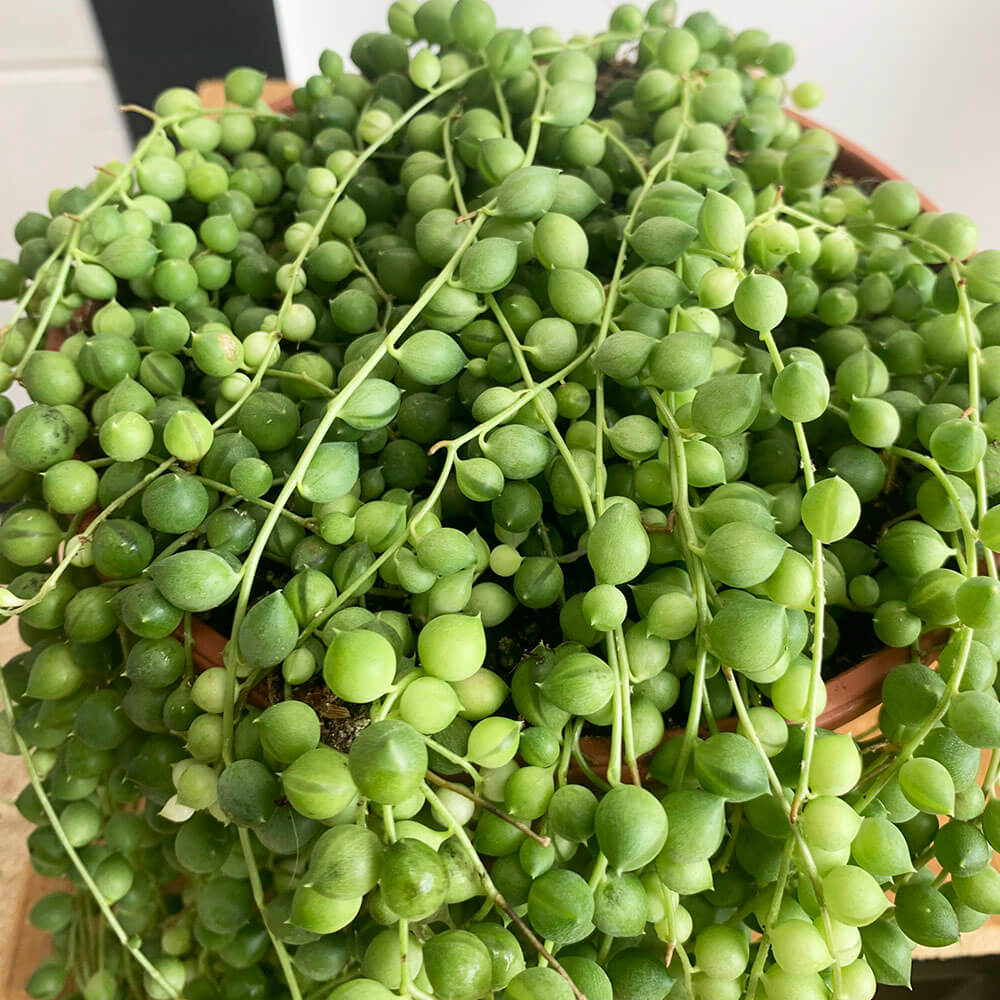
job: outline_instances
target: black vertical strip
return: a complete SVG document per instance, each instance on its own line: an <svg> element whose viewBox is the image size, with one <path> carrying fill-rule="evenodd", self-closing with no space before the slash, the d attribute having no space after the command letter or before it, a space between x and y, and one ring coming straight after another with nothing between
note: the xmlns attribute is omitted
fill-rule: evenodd
<svg viewBox="0 0 1000 1000"><path fill-rule="evenodd" d="M252 66L274 77L283 77L285 72L272 0L244 0L223 3L216 0L172 0L164 4L131 3L124 0L90 0L102 37L120 101L150 107L158 94L167 87L177 85L195 88L202 79L223 76L231 68L241 65ZM146 133L148 123L132 114L126 118L134 141Z"/></svg>

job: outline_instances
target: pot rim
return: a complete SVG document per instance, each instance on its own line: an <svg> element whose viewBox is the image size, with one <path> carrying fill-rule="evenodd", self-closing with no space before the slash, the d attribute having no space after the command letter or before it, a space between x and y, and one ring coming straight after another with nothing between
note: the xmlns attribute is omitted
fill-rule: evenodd
<svg viewBox="0 0 1000 1000"><path fill-rule="evenodd" d="M839 149L835 165L840 173L853 181L878 183L888 180L908 180L901 173L860 145L822 123L791 108L784 108L785 114L806 128L825 130L837 141ZM939 206L921 190L917 188L922 210L930 212L940 211Z"/></svg>

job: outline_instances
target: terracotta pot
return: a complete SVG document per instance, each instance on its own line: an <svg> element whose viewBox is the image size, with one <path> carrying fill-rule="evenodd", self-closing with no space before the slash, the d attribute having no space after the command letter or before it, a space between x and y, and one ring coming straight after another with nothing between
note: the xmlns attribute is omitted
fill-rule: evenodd
<svg viewBox="0 0 1000 1000"><path fill-rule="evenodd" d="M207 624L196 617L192 617L191 626L191 631L193 643L192 652L192 661L196 670L203 671L212 667L223 667L223 650L228 640L223 635ZM184 635L182 626L173 634L183 642Z"/></svg>

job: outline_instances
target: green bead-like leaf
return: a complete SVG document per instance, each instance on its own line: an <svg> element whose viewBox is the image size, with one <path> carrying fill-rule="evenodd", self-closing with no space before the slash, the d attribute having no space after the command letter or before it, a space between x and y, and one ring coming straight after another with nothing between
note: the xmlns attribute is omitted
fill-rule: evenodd
<svg viewBox="0 0 1000 1000"><path fill-rule="evenodd" d="M804 526L811 534L825 544L830 544L846 537L852 532L860 519L861 507L859 498L848 482L836 476L818 482L807 491L801 505L801 515Z"/></svg>
<svg viewBox="0 0 1000 1000"><path fill-rule="evenodd" d="M598 582L616 585L626 583L640 574L647 564L651 549L649 537L635 507L629 503L616 503L606 509L591 530L587 544L588 559Z"/></svg>
<svg viewBox="0 0 1000 1000"><path fill-rule="evenodd" d="M449 381L461 371L468 359L456 341L446 333L439 330L423 330L414 334L392 353L402 368L412 379L426 385L439 385ZM508 246L515 255L514 245L509 241L501 241Z"/></svg>
<svg viewBox="0 0 1000 1000"><path fill-rule="evenodd" d="M386 426L394 419L398 411L401 397L400 391L393 383L377 378L368 378L357 387L341 410L340 417L350 426L358 430L366 431Z"/></svg>
<svg viewBox="0 0 1000 1000"><path fill-rule="evenodd" d="M243 661L256 668L268 668L277 665L294 649L299 633L298 624L292 609L284 595L279 591L266 596L251 608L241 623L238 632L238 648Z"/></svg>
<svg viewBox="0 0 1000 1000"><path fill-rule="evenodd" d="M692 403L692 419L696 429L710 437L729 437L747 430L756 418L761 406L761 388L759 375L741 373L718 375L699 387Z"/></svg>
<svg viewBox="0 0 1000 1000"><path fill-rule="evenodd" d="M593 111L596 99L596 92L593 83L574 80L561 80L552 86L546 95L543 110L544 121L559 128L569 128L584 123Z"/></svg>
<svg viewBox="0 0 1000 1000"><path fill-rule="evenodd" d="M707 194L698 217L698 228L702 238L711 248L722 254L729 255L737 253L743 245L746 222L742 211L737 203L725 195L711 189Z"/></svg>
<svg viewBox="0 0 1000 1000"><path fill-rule="evenodd" d="M712 533L705 546L704 555L705 562L712 574L724 583L733 587L745 588L762 583L776 570L787 547L787 543L772 531L768 531L753 525L735 521L721 526Z"/></svg>
<svg viewBox="0 0 1000 1000"><path fill-rule="evenodd" d="M694 756L694 769L700 783L707 791L733 802L744 802L766 793L768 787L767 774L759 754L748 739L736 733L719 733L696 745Z"/></svg>
<svg viewBox="0 0 1000 1000"><path fill-rule="evenodd" d="M474 292L483 294L497 291L507 285L513 277L518 263L518 244L504 237L489 237L480 240L468 248L462 256L459 269L459 279L464 286ZM438 382L430 382L426 384L437 384L448 379L442 379ZM420 337L419 333L413 337Z"/></svg>
<svg viewBox="0 0 1000 1000"><path fill-rule="evenodd" d="M901 930L916 943L929 947L944 947L957 941L959 937L958 920L954 910L944 895L929 885L916 883L901 886L896 895L894 915Z"/></svg>
<svg viewBox="0 0 1000 1000"><path fill-rule="evenodd" d="M159 253L154 245L142 237L134 235L126 235L120 237L102 249L98 257L100 264L117 277L128 280L140 277L148 272L155 262Z"/></svg>
<svg viewBox="0 0 1000 1000"><path fill-rule="evenodd" d="M188 550L176 553L152 564L148 570L157 587L169 602L182 610L196 612L208 611L225 603L235 590L241 575L235 570L227 559L218 553L210 550Z"/></svg>
<svg viewBox="0 0 1000 1000"><path fill-rule="evenodd" d="M864 956L881 984L910 988L913 944L892 920L883 918L861 929L862 944Z"/></svg>
<svg viewBox="0 0 1000 1000"><path fill-rule="evenodd" d="M631 246L647 264L664 266L672 264L683 254L698 235L698 229L679 219L663 216L656 216L641 223L629 239Z"/></svg>
<svg viewBox="0 0 1000 1000"><path fill-rule="evenodd" d="M954 781L945 766L938 761L928 757L918 757L907 761L899 771L899 785L907 800L920 811L929 813L950 815L954 812L955 794Z"/></svg>
<svg viewBox="0 0 1000 1000"><path fill-rule="evenodd" d="M303 476L298 490L304 498L315 503L326 503L348 493L358 478L359 464L357 444L353 442L325 442L318 447Z"/></svg>
<svg viewBox="0 0 1000 1000"><path fill-rule="evenodd" d="M516 171L504 179L497 193L497 214L510 218L531 221L539 218L551 209L556 196L558 171L548 167L530 166Z"/></svg>

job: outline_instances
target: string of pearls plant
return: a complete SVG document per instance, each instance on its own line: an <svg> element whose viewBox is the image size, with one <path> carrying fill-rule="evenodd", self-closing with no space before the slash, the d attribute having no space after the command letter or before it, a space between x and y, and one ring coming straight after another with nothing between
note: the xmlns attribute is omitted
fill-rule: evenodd
<svg viewBox="0 0 1000 1000"><path fill-rule="evenodd" d="M15 302L0 345L0 385L22 384L32 402L19 410L2 398L0 604L28 646L0 670L0 750L23 757L30 783L18 797L35 869L73 884L40 900L29 917L54 943L26 988L36 998L191 1000L479 1000L870 1000L878 984L908 984L914 945L944 947L1000 912L997 665L1000 649L1000 325L1000 251L977 252L976 225L959 213L924 212L911 184L838 177L836 140L783 111L794 52L759 29L731 32L706 11L679 18L672 0L615 8L607 32L564 40L559 30L501 28L485 0L396 0L385 33L364 34L350 50L356 73L328 49L287 113L261 104L263 75L243 67L226 76L226 106L208 109L186 88L168 89L149 111L150 129L127 163L110 163L17 223L18 261L0 261L0 296ZM822 728L828 679L886 646L898 651L876 729L851 735ZM801 108L819 103L819 86L802 82L790 94Z"/></svg>

